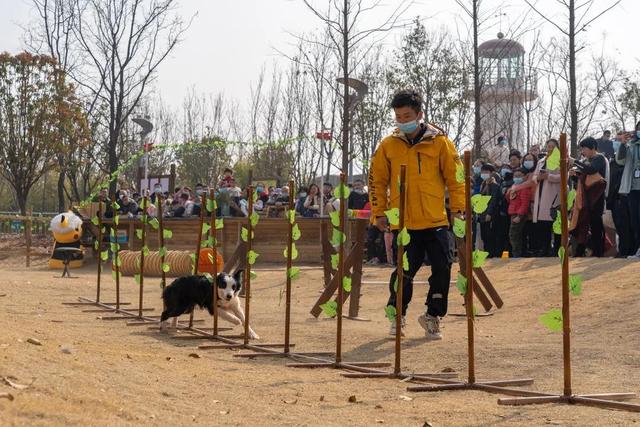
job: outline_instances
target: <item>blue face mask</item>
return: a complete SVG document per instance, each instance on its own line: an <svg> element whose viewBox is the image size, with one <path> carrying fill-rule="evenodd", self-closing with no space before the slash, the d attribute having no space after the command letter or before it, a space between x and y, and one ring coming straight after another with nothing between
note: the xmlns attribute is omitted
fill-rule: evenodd
<svg viewBox="0 0 640 427"><path fill-rule="evenodd" d="M527 169L533 169L534 165L534 162L530 160L528 160L523 162L523 166Z"/></svg>
<svg viewBox="0 0 640 427"><path fill-rule="evenodd" d="M612 144L614 152L616 152L618 151L621 144L620 141L614 140L612 140Z"/></svg>
<svg viewBox="0 0 640 427"><path fill-rule="evenodd" d="M516 184L521 184L523 182L523 178L521 177L516 177L513 180L515 185Z"/></svg>
<svg viewBox="0 0 640 427"><path fill-rule="evenodd" d="M473 166L473 173L476 175L480 174L481 168L482 167L477 166Z"/></svg>
<svg viewBox="0 0 640 427"><path fill-rule="evenodd" d="M405 134L410 134L416 131L418 127L418 122L414 120L406 123L402 123L398 122L396 124L400 131Z"/></svg>
<svg viewBox="0 0 640 427"><path fill-rule="evenodd" d="M508 144L508 140L507 139L503 139L500 143L501 146L506 146Z"/></svg>
<svg viewBox="0 0 640 427"><path fill-rule="evenodd" d="M504 177L509 173L511 172L510 169L504 168L505 169L501 169L501 176Z"/></svg>
<svg viewBox="0 0 640 427"><path fill-rule="evenodd" d="M260 186L258 186L257 188L256 186L256 190L259 194L260 193L264 192L264 188Z"/></svg>
<svg viewBox="0 0 640 427"><path fill-rule="evenodd" d="M484 180L486 180L490 178L491 174L487 173L483 173L482 175L481 173L481 178Z"/></svg>

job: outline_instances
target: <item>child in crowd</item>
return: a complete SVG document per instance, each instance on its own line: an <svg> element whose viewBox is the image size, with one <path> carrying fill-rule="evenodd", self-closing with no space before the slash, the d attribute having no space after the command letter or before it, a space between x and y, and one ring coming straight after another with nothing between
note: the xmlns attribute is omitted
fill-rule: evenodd
<svg viewBox="0 0 640 427"><path fill-rule="evenodd" d="M523 256L524 233L524 228L528 218L530 208L531 192L531 187L522 186L520 189L506 192L505 197L508 204L508 211L511 221L509 232L509 238L511 245L513 258L519 258ZM523 183L525 179L525 170L518 168L513 173L513 184L518 185Z"/></svg>

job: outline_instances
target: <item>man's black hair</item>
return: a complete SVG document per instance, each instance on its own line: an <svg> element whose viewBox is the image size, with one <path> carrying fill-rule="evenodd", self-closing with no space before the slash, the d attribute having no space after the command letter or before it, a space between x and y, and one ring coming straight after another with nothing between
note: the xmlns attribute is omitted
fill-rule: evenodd
<svg viewBox="0 0 640 427"><path fill-rule="evenodd" d="M423 101L421 94L416 91L412 89L403 89L395 93L390 104L391 108L396 109L396 108L409 107L418 112L422 111Z"/></svg>
<svg viewBox="0 0 640 427"><path fill-rule="evenodd" d="M197 182L196 187L204 187L204 185L200 183L198 183Z"/></svg>
<svg viewBox="0 0 640 427"><path fill-rule="evenodd" d="M363 184L364 184L364 180L360 178L358 178L353 181L354 183L359 182Z"/></svg>
<svg viewBox="0 0 640 427"><path fill-rule="evenodd" d="M604 130L603 132L603 136L605 134L611 135L611 131L609 130Z"/></svg>
<svg viewBox="0 0 640 427"><path fill-rule="evenodd" d="M592 137L587 137L580 142L579 146L582 147L594 150L595 149L597 148L597 141Z"/></svg>
<svg viewBox="0 0 640 427"><path fill-rule="evenodd" d="M522 156L519 150L512 150L509 155L509 159L514 156L518 158L520 161L522 158Z"/></svg>
<svg viewBox="0 0 640 427"><path fill-rule="evenodd" d="M514 173L519 172L523 174L524 175L525 175L529 172L522 168L517 168L513 170L513 174L516 174Z"/></svg>
<svg viewBox="0 0 640 427"><path fill-rule="evenodd" d="M481 166L481 171L486 171L495 172L495 168L492 164L488 163L486 163Z"/></svg>

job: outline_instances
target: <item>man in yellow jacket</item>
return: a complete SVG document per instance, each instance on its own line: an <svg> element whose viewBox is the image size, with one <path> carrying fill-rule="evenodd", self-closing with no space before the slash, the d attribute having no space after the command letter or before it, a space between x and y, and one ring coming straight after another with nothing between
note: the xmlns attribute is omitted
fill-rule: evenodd
<svg viewBox="0 0 640 427"><path fill-rule="evenodd" d="M428 256L432 273L429 279L430 286L426 302L427 310L418 319L428 339L442 339L440 328L440 318L446 315L453 254L450 245L449 222L445 205L445 190L448 190L449 206L452 214L461 216L464 209L464 184L456 181L456 172L462 165L456 148L443 131L431 125L423 123L422 96L414 90L401 90L394 95L391 104L395 114L397 129L389 136L383 139L372 158L369 179L369 194L375 226L383 230L387 225L386 210L399 207L399 177L401 165L406 165L406 195L405 224L410 236L410 242L406 248L409 270L404 273L402 324L404 329L407 306L412 299L413 279ZM387 305L396 307L394 284L397 276L395 270L391 276L389 285L390 297ZM395 335L395 319L391 324L391 334ZM395 229L394 236L399 232Z"/></svg>

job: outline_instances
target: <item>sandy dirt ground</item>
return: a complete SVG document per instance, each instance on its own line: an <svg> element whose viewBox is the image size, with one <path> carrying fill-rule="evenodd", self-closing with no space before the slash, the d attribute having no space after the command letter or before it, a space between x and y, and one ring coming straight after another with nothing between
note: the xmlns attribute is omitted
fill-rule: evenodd
<svg viewBox="0 0 640 427"><path fill-rule="evenodd" d="M497 406L497 395L474 391L407 393L407 383L390 379L348 379L331 369L306 370L286 367L286 360L270 358L247 360L232 357L238 350L201 350L196 347L204 341L178 339L143 326L126 326L126 320L99 320L100 313L82 311L90 308L65 306L61 303L95 295L95 266L85 266L75 279L54 278L61 272L48 270L42 257L28 270L22 257L10 257L0 261L0 393L10 393L14 399L0 398L0 425L276 425L367 426L376 425L431 426L594 425L603 426L640 424L640 414L577 406L545 405L518 407ZM538 323L537 317L560 304L559 267L558 259L490 260L485 269L506 302L493 316L476 319L477 369L479 379L535 378L533 390L555 392L562 391L561 333L550 332ZM584 294L573 298L573 391L587 393L640 391L640 263L624 260L582 259L571 261L572 272L584 275ZM466 323L463 317L448 316L444 321L444 341L427 343L415 318L422 312L426 285L417 283L403 346L403 366L407 372L439 372L450 368L466 374ZM344 321L344 358L348 361L393 361L393 344L383 310L387 295L386 284L365 284L359 314L370 322ZM292 339L299 351L334 350L336 320L312 318L308 313L322 286L320 269L304 269L294 284ZM282 342L284 309L279 297L284 284L284 271L269 270L257 263L258 277L253 283L252 324L263 342ZM146 279L145 306L161 309L159 279ZM122 287L125 300L137 304L138 287L132 278L124 278ZM367 267L363 278L368 281L387 281L390 269ZM109 273L103 275L103 300L113 300L114 287ZM461 298L452 286L449 313L462 313ZM202 311L195 316L211 325L211 318ZM428 269L421 270L418 280L426 280Z"/></svg>

